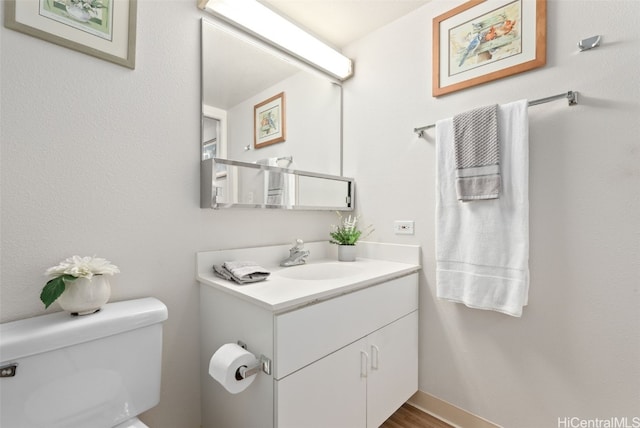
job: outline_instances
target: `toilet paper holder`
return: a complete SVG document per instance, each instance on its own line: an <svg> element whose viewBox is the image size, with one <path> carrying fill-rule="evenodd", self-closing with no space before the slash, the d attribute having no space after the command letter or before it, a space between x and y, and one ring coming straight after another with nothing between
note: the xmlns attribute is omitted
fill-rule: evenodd
<svg viewBox="0 0 640 428"><path fill-rule="evenodd" d="M247 366L241 366L236 372L236 379L239 380L245 379L256 374L261 371L268 375L271 375L271 363L272 363L270 359L261 354L259 358L257 359L251 364ZM237 344L244 349L247 350L247 344L239 340L238 339Z"/></svg>

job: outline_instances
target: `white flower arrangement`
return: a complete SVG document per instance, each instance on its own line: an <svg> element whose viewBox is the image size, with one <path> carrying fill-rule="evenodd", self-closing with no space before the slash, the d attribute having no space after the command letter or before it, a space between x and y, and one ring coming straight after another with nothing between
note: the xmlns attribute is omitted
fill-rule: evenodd
<svg viewBox="0 0 640 428"><path fill-rule="evenodd" d="M46 270L45 275L50 278L44 287L41 293L40 298L47 308L63 293L66 287L65 282L76 280L78 278L85 278L90 279L96 275L113 275L120 272L119 268L104 258L72 256L66 259L59 264Z"/></svg>

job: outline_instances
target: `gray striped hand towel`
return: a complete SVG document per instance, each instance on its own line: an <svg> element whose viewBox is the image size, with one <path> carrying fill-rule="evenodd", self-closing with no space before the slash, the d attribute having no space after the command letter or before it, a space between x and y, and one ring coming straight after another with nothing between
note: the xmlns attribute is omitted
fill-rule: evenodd
<svg viewBox="0 0 640 428"><path fill-rule="evenodd" d="M501 181L499 162L500 158L498 136L497 113L497 105L490 105L459 114L453 117L456 170L456 189L458 200L464 202L476 200L497 199L500 193Z"/></svg>

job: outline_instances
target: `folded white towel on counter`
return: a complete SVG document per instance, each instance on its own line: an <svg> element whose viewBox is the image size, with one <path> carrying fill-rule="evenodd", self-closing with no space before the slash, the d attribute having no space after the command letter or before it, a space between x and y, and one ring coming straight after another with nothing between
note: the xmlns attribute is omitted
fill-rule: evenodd
<svg viewBox="0 0 640 428"><path fill-rule="evenodd" d="M456 170L456 189L459 201L469 201L489 199L495 199L499 197L501 187L500 162L500 153L498 137L497 110L498 106L493 105L478 108L454 116L453 121Z"/></svg>
<svg viewBox="0 0 640 428"><path fill-rule="evenodd" d="M261 266L251 261L228 261L230 262L225 262L221 265L214 265L213 270L216 275L225 279L234 281L240 284L252 283L265 280L270 274L270 272Z"/></svg>
<svg viewBox="0 0 640 428"><path fill-rule="evenodd" d="M500 145L502 185L500 198L463 203L458 202L456 188L456 171L453 122L451 118L439 121L436 125L437 188L436 193L436 284L438 298L464 304L473 308L492 310L519 317L528 301L529 277L529 220L528 177L529 165L527 100L498 106L498 134Z"/></svg>

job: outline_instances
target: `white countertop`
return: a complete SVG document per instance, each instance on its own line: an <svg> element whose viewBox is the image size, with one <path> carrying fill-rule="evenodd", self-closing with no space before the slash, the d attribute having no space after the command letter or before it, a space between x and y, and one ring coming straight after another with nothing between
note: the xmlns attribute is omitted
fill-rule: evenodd
<svg viewBox="0 0 640 428"><path fill-rule="evenodd" d="M376 284L414 273L420 270L418 246L373 243L369 244L359 243L359 252L368 257L358 257L355 262L338 262L335 257L330 256L335 252L324 243L311 243L306 245L312 255L306 265L287 267L279 267L276 261L282 259L283 249L286 257L290 245L245 249L225 250L197 253L197 280L204 286L210 286L274 312L280 313L323 300L331 298ZM220 278L213 273L212 265L230 260L252 260L270 271L271 275L264 281L242 285ZM305 269L310 269L318 273L322 279L296 279L307 275Z"/></svg>

